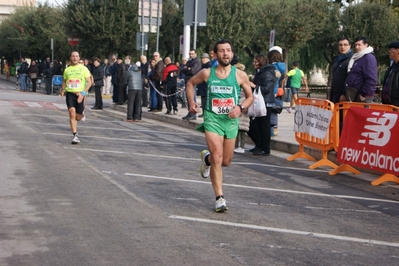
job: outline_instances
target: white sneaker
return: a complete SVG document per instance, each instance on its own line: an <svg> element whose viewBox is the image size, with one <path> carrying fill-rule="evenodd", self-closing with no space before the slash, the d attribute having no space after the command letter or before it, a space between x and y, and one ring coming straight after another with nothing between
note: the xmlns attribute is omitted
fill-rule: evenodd
<svg viewBox="0 0 399 266"><path fill-rule="evenodd" d="M239 147L239 148L234 149L234 152L237 153L245 153L245 150L243 148Z"/></svg>
<svg viewBox="0 0 399 266"><path fill-rule="evenodd" d="M200 173L203 178L208 178L210 174L210 166L207 166L205 163L205 157L209 155L210 154L208 150L203 150L200 155L202 163L201 164L200 169Z"/></svg>
<svg viewBox="0 0 399 266"><path fill-rule="evenodd" d="M86 118L83 111L81 121L84 122L86 121Z"/></svg>
<svg viewBox="0 0 399 266"><path fill-rule="evenodd" d="M215 211L218 212L223 212L228 210L228 207L226 205L226 200L224 198L220 198L216 201L215 206Z"/></svg>
<svg viewBox="0 0 399 266"><path fill-rule="evenodd" d="M71 144L76 144L80 143L80 141L77 135L77 133L73 138L71 142Z"/></svg>
<svg viewBox="0 0 399 266"><path fill-rule="evenodd" d="M288 113L291 113L292 109L291 111L291 108L288 108L286 109Z"/></svg>

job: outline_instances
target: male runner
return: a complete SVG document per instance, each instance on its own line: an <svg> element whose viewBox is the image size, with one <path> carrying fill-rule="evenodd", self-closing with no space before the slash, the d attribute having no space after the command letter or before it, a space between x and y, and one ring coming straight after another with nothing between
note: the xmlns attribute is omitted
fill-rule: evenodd
<svg viewBox="0 0 399 266"><path fill-rule="evenodd" d="M84 99L88 91L92 85L91 78L91 74L88 68L83 65L79 64L80 57L78 51L73 51L70 57L71 65L67 68L64 71L62 87L62 95L66 90L66 103L68 108L70 119L70 126L73 134L73 138L71 144L76 144L80 142L78 136L77 125L77 121L79 121L84 117L83 113L84 109Z"/></svg>
<svg viewBox="0 0 399 266"><path fill-rule="evenodd" d="M205 150L201 152L201 157L202 163L200 169L201 177L206 178L210 175L212 184L216 198L215 209L216 212L223 212L227 210L226 202L223 195L222 186L223 177L222 166L229 166L233 157L236 137L238 132L239 118L240 114L252 104L253 98L251 89L248 77L244 71L237 70L235 66L231 66L230 62L233 57L233 47L229 40L220 40L215 45L213 50L217 56L218 66L202 70L188 81L187 86L187 97L190 101L190 112L196 114L199 110L199 105L194 102L194 86L203 82L207 82L207 100L203 118L205 122L197 129L205 132L205 137L209 151ZM240 87L243 88L246 98L243 103L239 106Z"/></svg>

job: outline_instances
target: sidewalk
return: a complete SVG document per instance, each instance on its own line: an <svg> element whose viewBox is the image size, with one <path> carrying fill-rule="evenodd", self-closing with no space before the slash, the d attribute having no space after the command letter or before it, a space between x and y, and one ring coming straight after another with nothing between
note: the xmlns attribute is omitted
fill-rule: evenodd
<svg viewBox="0 0 399 266"><path fill-rule="evenodd" d="M295 138L293 129L294 121L294 113L289 113L285 110L289 105L288 103L284 103L284 108L283 112L279 116L279 120L278 133L276 137L272 137L271 144L271 150L278 150L289 153L293 154L299 151L299 146ZM160 112L156 113L148 112L148 109L143 107L143 113L142 115L143 119L148 119L157 120L166 123L189 129L195 130L198 125L203 122L203 119L197 116L197 120L190 120L192 121L183 120L182 117L186 116L188 112L187 108L182 109L180 104L178 104L178 115L166 115L166 107ZM109 107L119 111L126 113L127 105L113 105L113 104ZM321 152L314 151L316 152L311 155L317 158L321 158ZM251 141L248 137L247 140L249 144ZM197 97L197 101L200 99Z"/></svg>
<svg viewBox="0 0 399 266"><path fill-rule="evenodd" d="M278 135L272 138L271 143L271 149L293 154L299 151L299 145L295 139L293 128L294 124L294 114L286 112L286 108L289 107L289 103L284 102L284 110L279 116ZM162 112L156 113L148 112L147 108L143 107L143 119L151 119L175 125L181 127L194 130L199 124L203 122L203 118L197 118L197 120L191 121L182 120L182 117L186 116L188 111L187 109L181 109L181 104L178 105L179 110L177 115L165 115L166 109L165 107ZM105 103L104 110L105 112L109 108L125 113L126 112L127 105L117 105L111 104L107 107ZM305 148L306 152L317 159L321 159L321 152L307 148ZM15 84L16 80L16 76L11 76L10 81ZM111 99L111 95L103 95L103 99ZM5 75L1 74L0 79L6 80ZM90 93L88 97L94 97L94 93ZM251 143L251 139L247 138L248 143ZM198 96L196 100L201 100Z"/></svg>

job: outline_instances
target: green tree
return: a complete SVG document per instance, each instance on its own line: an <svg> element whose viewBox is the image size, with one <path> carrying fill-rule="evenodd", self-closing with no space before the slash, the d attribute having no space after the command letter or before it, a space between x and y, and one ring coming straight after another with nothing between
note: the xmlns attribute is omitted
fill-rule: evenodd
<svg viewBox="0 0 399 266"><path fill-rule="evenodd" d="M231 40L237 53L238 52L243 51L250 41L250 35L256 32L256 28L253 10L252 0L231 0L227 1L221 0L213 0L208 2L207 27L198 27L198 48L206 52L213 48L214 43L223 38Z"/></svg>
<svg viewBox="0 0 399 266"><path fill-rule="evenodd" d="M340 19L343 29L343 33L353 40L359 36L365 36L368 38L370 46L374 48L375 54L379 63L384 64L388 63L387 51L386 46L392 41L398 39L399 35L398 31L399 19L394 13L393 8L386 5L382 5L378 2L373 2L371 3L366 1L361 3L347 7L342 14Z"/></svg>
<svg viewBox="0 0 399 266"><path fill-rule="evenodd" d="M68 0L64 7L66 17L68 18L65 25L67 34L72 36L76 36L80 38L79 49L82 55L89 57L104 54L110 55L116 52L123 55L130 54L135 50L136 42L135 44L136 34L139 30L138 19L138 0Z"/></svg>

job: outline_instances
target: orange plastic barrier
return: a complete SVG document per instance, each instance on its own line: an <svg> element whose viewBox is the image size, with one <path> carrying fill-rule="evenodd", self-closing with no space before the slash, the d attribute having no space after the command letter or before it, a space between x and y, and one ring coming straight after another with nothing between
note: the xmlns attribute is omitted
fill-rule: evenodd
<svg viewBox="0 0 399 266"><path fill-rule="evenodd" d="M340 140L341 128L342 128L341 124L344 123L346 114L349 108L352 107L364 108L376 110L380 111L395 112L399 112L399 108L395 106L391 105L387 105L371 103L344 102L343 102L335 103L334 110L334 118L332 122L336 125L332 126L333 134L333 146L335 151L338 151L339 144ZM347 164L342 164L328 173L331 175L335 175L341 172L347 171L356 174L361 174L358 170L351 166ZM370 184L374 185L378 185L384 182L390 181L395 182L399 184L399 178L394 175L390 174L384 174L375 180Z"/></svg>
<svg viewBox="0 0 399 266"><path fill-rule="evenodd" d="M327 135L324 139L317 138L308 134L308 133L295 132L295 137L300 146L299 148L299 152L287 158L288 161L292 161L296 159L301 158L307 159L313 162L315 159L304 151L305 146L322 151L322 159L308 167L311 169L314 169L323 166L328 166L333 168L337 168L338 166L327 158L328 153L333 147L333 134L334 130L331 128L335 125L334 121L334 115L333 115ZM334 104L330 101L326 100L311 98L298 98L295 105L309 105L313 106L333 112L334 108Z"/></svg>

